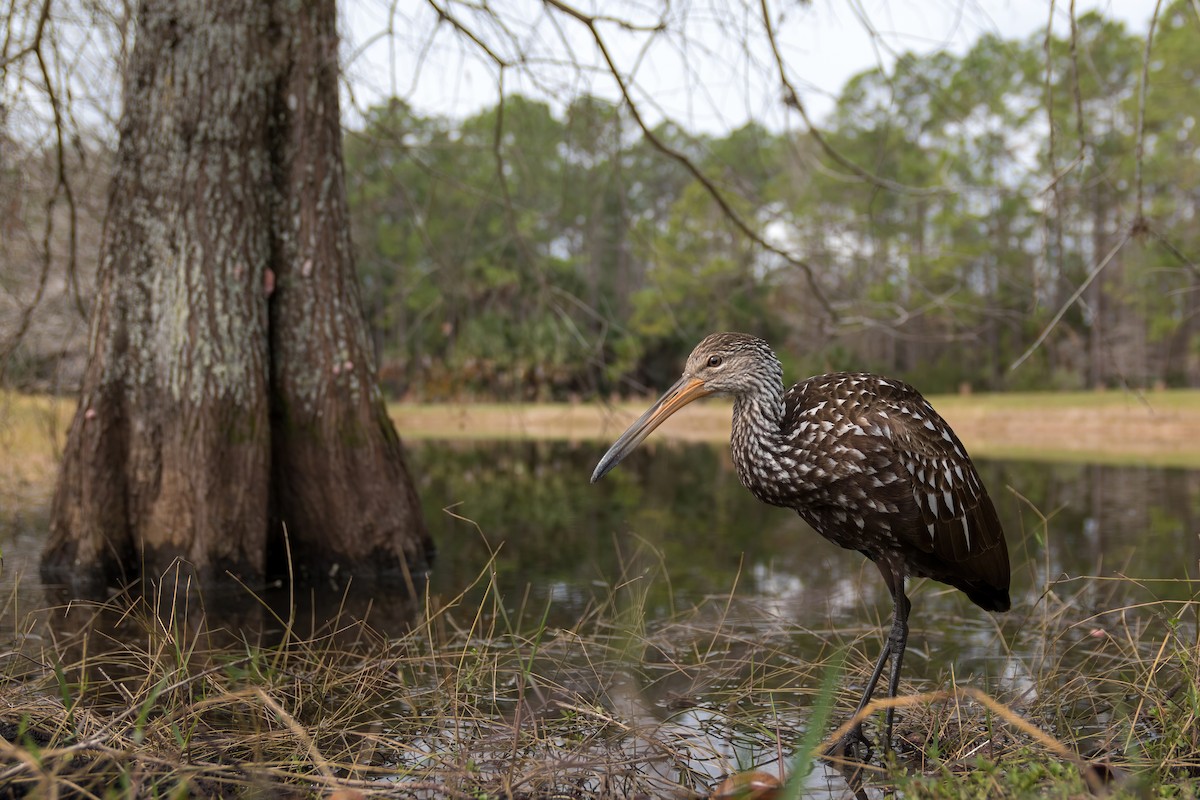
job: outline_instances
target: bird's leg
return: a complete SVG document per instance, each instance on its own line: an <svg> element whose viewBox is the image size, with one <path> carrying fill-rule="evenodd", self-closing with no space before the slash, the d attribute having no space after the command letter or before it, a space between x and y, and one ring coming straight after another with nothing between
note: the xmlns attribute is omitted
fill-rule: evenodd
<svg viewBox="0 0 1200 800"><path fill-rule="evenodd" d="M894 610L893 627L889 634L887 648L892 654L892 664L889 682L888 697L896 698L908 633L908 615L912 605L904 593L904 582L902 577L894 600ZM883 745L885 755L891 748L892 732L895 706L888 706L886 713L885 736Z"/></svg>
<svg viewBox="0 0 1200 800"><path fill-rule="evenodd" d="M894 602L892 627L884 641L880 655L855 712L856 716L869 704L889 656L892 660L887 696L894 698L897 694L900 674L908 633L908 615L912 604L904 593L904 576L886 573ZM867 743L860 721L839 743L843 751L848 751L850 747L859 742ZM894 707L889 707L886 712L885 732L883 746L885 753L891 749L891 737L894 718Z"/></svg>
<svg viewBox="0 0 1200 800"><path fill-rule="evenodd" d="M884 640L880 655L854 714L859 714L869 703L889 656L892 652L893 643L891 635ZM861 738L861 721L857 727Z"/></svg>
<svg viewBox="0 0 1200 800"><path fill-rule="evenodd" d="M863 744L868 748L867 755L860 759L864 761L870 756L870 742L863 733L863 725L861 720L839 740L827 750L827 754L837 756L843 756L857 761L857 744ZM884 639L881 652L872 674L866 685L865 690L852 716L857 716L869 703L890 654L893 644L890 636Z"/></svg>

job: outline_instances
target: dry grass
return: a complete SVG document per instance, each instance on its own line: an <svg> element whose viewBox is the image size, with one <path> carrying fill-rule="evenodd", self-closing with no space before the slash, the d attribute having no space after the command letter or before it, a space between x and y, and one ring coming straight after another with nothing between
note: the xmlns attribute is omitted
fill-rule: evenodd
<svg viewBox="0 0 1200 800"><path fill-rule="evenodd" d="M219 617L179 591L153 602L80 605L54 611L54 629L38 614L11 621L21 634L1 662L6 679L0 687L0 797L329 796L339 790L386 797L467 798L705 797L726 775L754 767L773 773L809 764L800 747L810 721L831 710L835 720L808 741L828 740L850 711L854 685L861 685L879 633L807 632L825 643L817 659L796 658L793 626L772 609L727 596L715 597L647 626L645 602L654 574L622 575L566 628L547 629L545 609L498 596L490 564L470 600L423 598L406 631L386 635L369 624L372 612L349 594L330 616L282 618L247 592L238 615ZM1082 598L1050 585L1036 607L1017 610L995 644L1012 650L1011 672L989 696L969 677L960 685L953 676L902 689L898 763L883 771L874 760L864 777L868 786L898 785L907 797L1079 797L1089 776L1098 788L1111 769L1119 795L1193 797L1200 772L1200 644L1197 640L1198 599L1088 611ZM844 781L829 774L826 791L809 779L804 793L850 796Z"/></svg>

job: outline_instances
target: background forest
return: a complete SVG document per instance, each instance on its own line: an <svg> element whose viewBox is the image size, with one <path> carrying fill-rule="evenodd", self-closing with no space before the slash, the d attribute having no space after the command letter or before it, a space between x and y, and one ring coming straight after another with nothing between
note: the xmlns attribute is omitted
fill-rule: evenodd
<svg viewBox="0 0 1200 800"><path fill-rule="evenodd" d="M806 133L776 133L753 122L723 136L698 134L667 123L650 128L627 106L584 95L560 110L517 94L467 119L433 117L398 100L373 105L346 134L345 147L354 239L369 319L388 393L413 399L567 399L599 393L641 393L666 384L696 340L713 329L750 330L776 343L791 377L829 369L864 369L899 375L929 391L1200 385L1200 273L1191 259L1200 251L1200 61L1194 3L1178 0L1160 9L1149 61L1146 34L1094 13L1078 17L1073 37L981 38L964 54L901 55L892 69L861 72L842 89L833 114ZM74 169L56 151L4 147L4 324L8 383L72 388L84 352L83 322L54 324L54 297L61 297L60 319L87 305L90 235L87 226L45 255L72 264L36 285L38 254L64 216L101 208L111 157L99 138L66 148L66 157L89 168L71 195L43 208L32 206L21 189ZM50 307L49 322L29 312L38 304Z"/></svg>

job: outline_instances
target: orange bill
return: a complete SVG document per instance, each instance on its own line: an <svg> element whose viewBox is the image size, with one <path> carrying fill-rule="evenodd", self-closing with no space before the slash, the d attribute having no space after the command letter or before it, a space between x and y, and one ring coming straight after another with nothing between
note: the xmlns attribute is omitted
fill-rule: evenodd
<svg viewBox="0 0 1200 800"><path fill-rule="evenodd" d="M618 464L644 440L648 435L670 416L684 406L695 400L712 394L701 379L684 375L653 405L618 438L598 463L591 477L591 482L595 483Z"/></svg>

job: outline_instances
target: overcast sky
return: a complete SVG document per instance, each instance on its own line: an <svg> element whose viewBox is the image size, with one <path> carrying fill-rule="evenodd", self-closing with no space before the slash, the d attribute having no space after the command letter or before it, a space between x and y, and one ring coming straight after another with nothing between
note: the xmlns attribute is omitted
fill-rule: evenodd
<svg viewBox="0 0 1200 800"><path fill-rule="evenodd" d="M721 133L754 118L774 129L804 127L778 100L778 72L762 26L759 0L694 0L685 8L677 3L665 20L645 10L654 4L623 0L572 0L574 6L589 13L601 12L651 26L665 21L667 30L654 33L629 32L612 23L596 23L622 73L633 76L632 91L654 123L666 115L690 129ZM810 3L768 1L788 75L815 121L828 113L840 88L853 74L878 65L890 66L899 53L947 48L960 54L985 31L1010 39L1044 33L1052 9L1049 0L816 0ZM499 69L478 47L446 21L440 24L429 0L350 0L343 7L346 66L355 106L360 109L392 94L407 99L419 112L461 118L496 103ZM504 60L527 63L504 70L505 92L536 96L560 107L584 91L616 100L620 95L586 26L533 0L489 4L509 16L494 18L478 15L468 7L436 0ZM1076 0L1076 14L1096 9L1138 31L1145 30L1154 6L1153 0ZM1070 0L1060 0L1054 7L1056 31L1067 32Z"/></svg>

